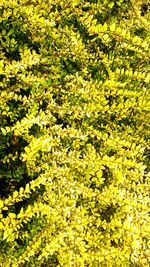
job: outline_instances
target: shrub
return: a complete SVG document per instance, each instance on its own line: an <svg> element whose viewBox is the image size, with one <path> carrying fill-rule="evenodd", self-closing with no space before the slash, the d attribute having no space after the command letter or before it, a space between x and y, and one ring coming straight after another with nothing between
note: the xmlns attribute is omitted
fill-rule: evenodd
<svg viewBox="0 0 150 267"><path fill-rule="evenodd" d="M1 23L0 100L0 153L1 157L0 164L0 240L1 244L0 261L1 266L23 267L38 266L80 267L117 266L133 267L149 266L149 207L149 158L149 141L150 103L149 86L150 76L149 71L150 17L148 1L136 0L120 0L116 1L82 0L51 1L47 0L1 0Z"/></svg>

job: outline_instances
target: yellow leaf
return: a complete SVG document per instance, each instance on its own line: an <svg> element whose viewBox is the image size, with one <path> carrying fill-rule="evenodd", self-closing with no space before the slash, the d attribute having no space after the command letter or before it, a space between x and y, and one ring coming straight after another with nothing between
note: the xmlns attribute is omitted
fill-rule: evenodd
<svg viewBox="0 0 150 267"><path fill-rule="evenodd" d="M18 192L16 190L13 194L13 198L17 198L18 194Z"/></svg>
<svg viewBox="0 0 150 267"><path fill-rule="evenodd" d="M19 194L23 194L24 192L24 188L22 186L19 191Z"/></svg>
<svg viewBox="0 0 150 267"><path fill-rule="evenodd" d="M14 213L9 213L9 217L12 219L16 218L16 214Z"/></svg>
<svg viewBox="0 0 150 267"><path fill-rule="evenodd" d="M0 208L3 208L4 204L2 200L0 200Z"/></svg>
<svg viewBox="0 0 150 267"><path fill-rule="evenodd" d="M115 23L114 23L110 25L110 31L114 31L115 29Z"/></svg>
<svg viewBox="0 0 150 267"><path fill-rule="evenodd" d="M0 230L3 229L4 229L4 224L3 226L2 222L0 222Z"/></svg>
<svg viewBox="0 0 150 267"><path fill-rule="evenodd" d="M108 27L109 26L105 23L104 22L103 29L105 31L107 31Z"/></svg>

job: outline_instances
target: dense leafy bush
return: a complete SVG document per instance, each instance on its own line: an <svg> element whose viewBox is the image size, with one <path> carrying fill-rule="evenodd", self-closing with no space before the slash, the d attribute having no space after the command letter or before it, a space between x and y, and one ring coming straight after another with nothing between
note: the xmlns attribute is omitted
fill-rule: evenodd
<svg viewBox="0 0 150 267"><path fill-rule="evenodd" d="M116 1L104 0L53 0L1 0L0 7L1 42L0 55L0 124L1 128L0 139L0 248L0 266L8 267L53 266L65 267L132 266L149 266L150 259L149 244L150 233L149 220L149 176L150 97L149 90L150 72L150 54L149 50L150 38L150 17L148 1L144 0L120 0Z"/></svg>

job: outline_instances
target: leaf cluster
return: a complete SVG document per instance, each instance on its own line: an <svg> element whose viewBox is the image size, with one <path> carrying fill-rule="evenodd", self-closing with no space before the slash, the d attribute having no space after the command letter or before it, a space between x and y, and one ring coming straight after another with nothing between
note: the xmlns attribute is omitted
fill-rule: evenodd
<svg viewBox="0 0 150 267"><path fill-rule="evenodd" d="M1 0L0 21L1 34L0 39L0 198L0 265L7 267L44 266L55 267L97 267L101 266L148 267L150 262L149 245L149 216L150 140L150 96L149 92L150 72L150 14L147 0L120 0L116 1L82 0L68 0L64 1L56 0Z"/></svg>

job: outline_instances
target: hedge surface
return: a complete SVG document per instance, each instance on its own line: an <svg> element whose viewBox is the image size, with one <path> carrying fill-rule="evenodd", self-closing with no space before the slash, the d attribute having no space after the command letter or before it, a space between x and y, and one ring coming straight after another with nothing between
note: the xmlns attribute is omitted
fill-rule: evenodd
<svg viewBox="0 0 150 267"><path fill-rule="evenodd" d="M9 267L57 267L112 267L116 266L129 267L148 267L150 263L150 219L149 215L150 205L149 197L150 187L150 79L150 16L148 0L120 0L116 1L104 0L1 0L0 7L0 26L1 32L0 43L0 160L0 266Z"/></svg>

